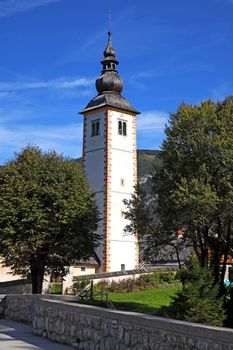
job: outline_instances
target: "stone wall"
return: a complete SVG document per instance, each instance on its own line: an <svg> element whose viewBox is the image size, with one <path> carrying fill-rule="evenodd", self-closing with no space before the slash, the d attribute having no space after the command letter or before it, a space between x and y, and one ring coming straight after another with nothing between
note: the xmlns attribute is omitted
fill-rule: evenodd
<svg viewBox="0 0 233 350"><path fill-rule="evenodd" d="M5 304L4 305L4 312L3 316L8 319L29 324L32 324L34 315L34 306L37 302L38 298L36 295L6 295L4 299L0 302Z"/></svg>
<svg viewBox="0 0 233 350"><path fill-rule="evenodd" d="M3 282L0 282L0 294L30 294L32 291L31 283L29 280L23 279L18 279L20 280L15 280Z"/></svg>
<svg viewBox="0 0 233 350"><path fill-rule="evenodd" d="M72 302L63 301L65 297L61 296L55 298L45 299L45 296L24 296L6 296L5 301L5 317L18 321L28 322L33 324L33 332L38 335L45 337L58 342L68 344L79 350L168 350L233 350L233 330L219 327L211 327L203 325L145 315L128 312L122 312L84 305L80 305ZM66 296L65 300L75 301L75 298Z"/></svg>

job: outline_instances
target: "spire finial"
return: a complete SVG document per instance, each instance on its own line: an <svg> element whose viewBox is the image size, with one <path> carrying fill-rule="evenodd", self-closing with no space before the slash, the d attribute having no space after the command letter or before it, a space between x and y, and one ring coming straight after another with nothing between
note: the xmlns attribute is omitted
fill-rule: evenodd
<svg viewBox="0 0 233 350"><path fill-rule="evenodd" d="M115 52L115 51L112 46L112 34L109 30L108 35L108 41L107 46L104 52L104 56L107 57L109 57L110 56L115 58L116 53Z"/></svg>
<svg viewBox="0 0 233 350"><path fill-rule="evenodd" d="M108 34L112 35L111 34L112 20L112 11L113 10L109 9L108 24Z"/></svg>
<svg viewBox="0 0 233 350"><path fill-rule="evenodd" d="M119 94L122 92L123 88L123 83L121 78L120 78L116 69L116 67L118 64L115 51L112 46L111 33L111 31L108 31L108 41L107 46L104 52L104 59L100 62L103 66L102 74L96 81L96 87L99 94L106 93L115 93Z"/></svg>

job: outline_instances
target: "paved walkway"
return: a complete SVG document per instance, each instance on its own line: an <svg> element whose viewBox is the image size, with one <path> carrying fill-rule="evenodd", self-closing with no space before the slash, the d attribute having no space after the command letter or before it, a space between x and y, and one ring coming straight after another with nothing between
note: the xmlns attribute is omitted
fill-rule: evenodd
<svg viewBox="0 0 233 350"><path fill-rule="evenodd" d="M0 319L0 349L3 350L73 350L74 348L56 343L50 341L41 337L35 336L32 333L32 327L30 326L15 322L2 319Z"/></svg>

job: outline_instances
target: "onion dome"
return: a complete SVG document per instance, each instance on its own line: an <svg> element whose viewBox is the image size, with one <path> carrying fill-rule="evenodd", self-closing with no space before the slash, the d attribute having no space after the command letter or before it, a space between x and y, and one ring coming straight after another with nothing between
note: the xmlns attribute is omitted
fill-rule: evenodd
<svg viewBox="0 0 233 350"><path fill-rule="evenodd" d="M116 55L115 51L112 46L111 36L111 32L108 32L108 43L106 48L104 52L104 59L100 62L103 66L102 74L96 81L96 88L99 94L105 93L106 92L110 92L121 93L123 89L123 82L121 78L119 76L117 71L116 70L116 66L119 62L116 59Z"/></svg>
<svg viewBox="0 0 233 350"><path fill-rule="evenodd" d="M123 96L120 95L123 89L123 82L116 69L116 67L119 63L116 57L116 53L112 45L111 32L108 32L108 41L107 46L104 52L104 57L101 63L103 67L101 74L96 81L96 87L98 95L91 100L81 113L82 114L100 107L109 106L117 108L122 110L131 112L135 114L139 114Z"/></svg>

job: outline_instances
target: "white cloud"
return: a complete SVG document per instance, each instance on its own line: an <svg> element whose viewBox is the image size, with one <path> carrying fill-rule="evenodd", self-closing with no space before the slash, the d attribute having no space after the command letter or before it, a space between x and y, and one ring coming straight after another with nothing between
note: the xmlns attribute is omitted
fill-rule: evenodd
<svg viewBox="0 0 233 350"><path fill-rule="evenodd" d="M143 131L153 132L156 130L159 132L163 131L166 124L168 120L169 114L163 111L148 111L143 113L137 117L137 128L138 132Z"/></svg>
<svg viewBox="0 0 233 350"><path fill-rule="evenodd" d="M211 91L212 97L216 100L222 100L227 96L232 95L232 86L233 86L232 82L228 81L223 81L225 82L222 82Z"/></svg>
<svg viewBox="0 0 233 350"><path fill-rule="evenodd" d="M22 82L24 81L10 82L0 82L0 91L16 91L20 90L39 89L72 89L80 87L89 87L93 86L94 80L95 79L83 78L57 78L59 79L54 79L46 81Z"/></svg>
<svg viewBox="0 0 233 350"><path fill-rule="evenodd" d="M9 17L17 13L19 13L31 11L38 7L44 6L61 1L62 0L2 0L0 4L0 17Z"/></svg>
<svg viewBox="0 0 233 350"><path fill-rule="evenodd" d="M17 125L17 127L5 126L0 126L0 149L2 150L0 156L2 164L9 158L12 158L14 153L19 151L28 144L31 143L39 146L43 150L47 151L53 149L59 153L63 153L74 158L80 157L82 150L82 138L83 130L82 123L78 123L76 124L71 124L64 126L63 125L59 126L51 125L21 126Z"/></svg>

